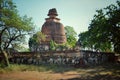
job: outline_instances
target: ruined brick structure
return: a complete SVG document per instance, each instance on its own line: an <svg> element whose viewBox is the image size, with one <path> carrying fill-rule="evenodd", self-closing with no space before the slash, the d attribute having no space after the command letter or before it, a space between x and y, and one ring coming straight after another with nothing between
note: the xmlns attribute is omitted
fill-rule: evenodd
<svg viewBox="0 0 120 80"><path fill-rule="evenodd" d="M49 18L44 19L47 21L43 24L41 32L45 34L46 36L46 41L45 41L48 45L52 39L54 41L58 44L61 44L66 43L66 37L64 27L62 23L60 23L60 19L55 16L58 16L57 12L55 8L51 9L50 9L48 13Z"/></svg>

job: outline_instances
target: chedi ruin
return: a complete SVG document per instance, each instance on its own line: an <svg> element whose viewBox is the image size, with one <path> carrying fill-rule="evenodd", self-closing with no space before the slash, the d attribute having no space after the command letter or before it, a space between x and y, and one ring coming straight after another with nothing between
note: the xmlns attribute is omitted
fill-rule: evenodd
<svg viewBox="0 0 120 80"><path fill-rule="evenodd" d="M49 10L48 14L49 18L45 18L46 21L45 22L42 27L41 31L44 35L45 33L46 38L46 42L45 40L44 44L49 45L51 40L53 40L55 43L60 44L66 43L66 37L64 27L62 23L60 23L60 19L56 17L58 16L57 11L55 8L53 8Z"/></svg>

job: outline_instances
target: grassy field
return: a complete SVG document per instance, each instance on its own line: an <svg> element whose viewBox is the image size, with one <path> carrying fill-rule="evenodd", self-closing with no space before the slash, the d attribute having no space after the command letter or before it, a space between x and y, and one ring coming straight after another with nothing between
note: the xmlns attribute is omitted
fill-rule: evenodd
<svg viewBox="0 0 120 80"><path fill-rule="evenodd" d="M107 64L99 66L93 66L85 67L75 68L68 66L52 65L42 65L38 66L32 65L25 65L11 64L13 65L9 65L11 66L9 67L4 68L0 67L0 80L120 80L120 64Z"/></svg>

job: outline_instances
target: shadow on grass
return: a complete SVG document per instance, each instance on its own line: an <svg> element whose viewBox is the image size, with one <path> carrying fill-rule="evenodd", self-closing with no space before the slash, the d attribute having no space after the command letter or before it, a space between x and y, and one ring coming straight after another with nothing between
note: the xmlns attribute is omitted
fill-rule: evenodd
<svg viewBox="0 0 120 80"><path fill-rule="evenodd" d="M92 77L90 76L84 77L80 77L68 79L60 79L63 80L120 80L120 76L108 75L96 75Z"/></svg>
<svg viewBox="0 0 120 80"><path fill-rule="evenodd" d="M115 80L119 79L120 80L120 64L107 64L96 66L92 66L82 67L76 68L69 66L64 65L48 64L42 64L37 66L35 65L22 65L24 64L20 65L16 64L12 64L11 67L7 68L0 68L0 73L2 73L14 71L33 71L44 72L49 71L53 73L61 73L61 74L65 72L73 71L77 72L77 75L78 77L70 79L67 80L91 80L89 79L98 80L96 79L101 80L113 80L111 79ZM106 79L103 79L104 78ZM113 79L114 78L116 79Z"/></svg>
<svg viewBox="0 0 120 80"><path fill-rule="evenodd" d="M75 68L70 66L62 65L51 64L47 65L43 64L45 65L40 65L40 67L44 67L45 71L51 71L55 73L62 73L70 71L73 71L77 69Z"/></svg>
<svg viewBox="0 0 120 80"><path fill-rule="evenodd" d="M120 80L120 64L103 64L105 65L95 66L97 67L94 66L86 68L86 69L85 71L84 69L85 73L79 75L79 77L72 78L68 79L60 79L63 80ZM78 73L83 72L79 70L78 70Z"/></svg>

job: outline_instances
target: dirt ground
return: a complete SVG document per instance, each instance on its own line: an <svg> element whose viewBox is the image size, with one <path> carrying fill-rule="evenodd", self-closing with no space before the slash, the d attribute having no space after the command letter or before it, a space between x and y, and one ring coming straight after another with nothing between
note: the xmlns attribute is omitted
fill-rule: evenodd
<svg viewBox="0 0 120 80"><path fill-rule="evenodd" d="M71 71L73 72L62 73L58 73L44 72L30 71L26 71L24 72L15 72L11 73L3 74L0 75L0 80L63 80L72 78L79 77L79 74L77 72Z"/></svg>
<svg viewBox="0 0 120 80"><path fill-rule="evenodd" d="M37 71L20 71L5 73L0 74L0 80L120 80L120 67L119 69L120 64L119 66L114 68L109 66L105 67L107 66L98 67L82 68L75 69L66 71L58 72L48 70L50 71L47 71L43 72Z"/></svg>

